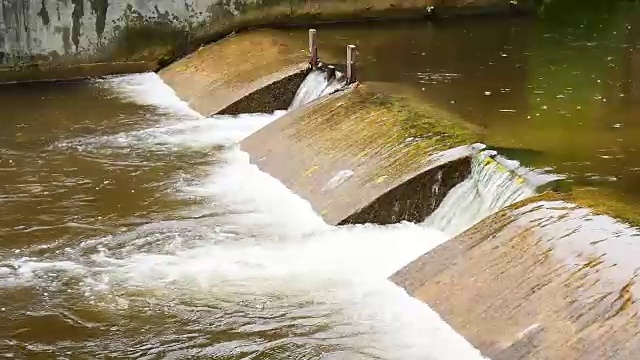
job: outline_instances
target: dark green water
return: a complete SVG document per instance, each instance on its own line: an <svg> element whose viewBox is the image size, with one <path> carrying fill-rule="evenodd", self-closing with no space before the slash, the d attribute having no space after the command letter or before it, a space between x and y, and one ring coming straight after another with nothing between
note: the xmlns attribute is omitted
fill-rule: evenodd
<svg viewBox="0 0 640 360"><path fill-rule="evenodd" d="M361 81L385 82L403 87L414 96L444 108L485 129L484 142L495 147L507 148L502 152L526 165L565 175L574 186L600 189L633 204L640 200L640 81L640 8L637 4L625 2L595 2L575 4L556 4L546 5L539 18L491 18L459 19L399 24L377 24L323 28L319 30L320 56L330 62L344 62L345 44L356 44L358 48L358 74ZM304 42L304 32L294 32Z"/></svg>

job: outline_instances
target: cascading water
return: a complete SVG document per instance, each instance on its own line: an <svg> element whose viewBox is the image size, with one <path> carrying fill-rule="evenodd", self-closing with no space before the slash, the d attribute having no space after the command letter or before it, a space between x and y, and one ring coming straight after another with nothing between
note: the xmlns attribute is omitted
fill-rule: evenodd
<svg viewBox="0 0 640 360"><path fill-rule="evenodd" d="M288 110L293 110L318 98L339 89L346 84L345 83L342 73L336 72L336 76L329 81L327 81L327 77L325 72L321 70L313 70L306 78L303 83L299 88Z"/></svg>
<svg viewBox="0 0 640 360"><path fill-rule="evenodd" d="M451 190L437 209L425 220L424 225L440 230L450 236L454 236L469 228L484 218L515 202L534 195L535 191L523 183L522 179L514 175L514 169L505 167L491 158L497 154L493 151L486 150L479 153L473 157L470 176ZM511 166L517 168L517 163Z"/></svg>
<svg viewBox="0 0 640 360"><path fill-rule="evenodd" d="M157 82L155 75L139 75L113 79L100 85L114 88L119 95L146 104L167 105L160 113L174 113L167 122L164 114L153 127L116 134L60 142L52 150L79 152L102 163L137 167L153 161L173 162L178 153L186 168L197 168L194 174L172 173L158 186L167 188L157 196L187 198L190 206L163 215L160 219L135 220L101 236L62 241L0 255L0 309L5 310L28 296L28 311L18 315L34 323L47 316L49 329L71 327L70 335L52 334L41 343L0 313L0 323L21 335L9 351L14 357L44 353L56 356L78 353L91 357L200 357L222 359L253 358L285 359L298 358L363 359L482 359L480 354L424 304L412 298L387 280L388 276L447 239L443 233L421 224L329 226L312 210L310 204L289 191L285 186L253 165L234 143L283 114L257 114L203 118L190 113L168 88L146 86ZM317 72L310 75L293 103L302 104L327 91L328 86L319 81ZM54 347L49 346L51 337L62 336Z"/></svg>

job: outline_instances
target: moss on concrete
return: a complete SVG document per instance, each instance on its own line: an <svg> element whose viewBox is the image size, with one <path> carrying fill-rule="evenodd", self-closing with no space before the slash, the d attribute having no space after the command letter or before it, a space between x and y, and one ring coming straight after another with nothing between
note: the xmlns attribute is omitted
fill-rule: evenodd
<svg viewBox="0 0 640 360"><path fill-rule="evenodd" d="M637 259L639 254L638 231L607 217L594 216L602 212L584 209L584 195L577 191L572 194L545 193L518 203L490 216L463 233L423 255L392 276L391 280L419 299L427 303L486 356L495 359L607 359L613 357L621 359L635 359L640 348L637 336L640 326L638 319ZM594 207L601 208L596 201L589 200Z"/></svg>
<svg viewBox="0 0 640 360"><path fill-rule="evenodd" d="M633 226L640 228L640 209L638 206L630 205L628 201L622 198L621 194L608 190L600 188L573 188L567 197L568 201L575 203L581 206L589 208L596 214L607 215Z"/></svg>
<svg viewBox="0 0 640 360"><path fill-rule="evenodd" d="M543 201L562 201L573 204L589 209L592 214L597 215L605 215L636 228L640 228L640 208L630 205L620 194L606 189L590 187L573 187L569 190L561 189L562 190L550 189L545 191L534 197L529 198L510 206L510 208L518 208L533 203Z"/></svg>

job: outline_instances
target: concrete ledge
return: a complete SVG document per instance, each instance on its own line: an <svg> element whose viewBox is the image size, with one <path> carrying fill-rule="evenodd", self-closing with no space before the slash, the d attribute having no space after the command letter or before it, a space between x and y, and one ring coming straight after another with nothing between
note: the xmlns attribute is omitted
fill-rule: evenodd
<svg viewBox="0 0 640 360"><path fill-rule="evenodd" d="M639 270L640 246L638 230L610 218L566 201L566 195L544 194L512 206L484 220L465 232L417 259L392 277L392 281L403 287L412 295L428 304L482 352L494 360L543 359L636 359L640 349L640 324L638 300L640 292L635 280Z"/></svg>
<svg viewBox="0 0 640 360"><path fill-rule="evenodd" d="M264 171L279 179L293 191L309 201L317 212L330 224L365 222L390 223L426 216L442 199L448 190L468 174L470 147L464 145L475 142L476 136L464 123L447 113L426 105L416 105L402 98L387 95L374 84L366 84L330 95L290 112L240 143L241 147L251 155L251 159ZM427 205L417 205L415 192L417 188L430 190L424 196L434 196Z"/></svg>
<svg viewBox="0 0 640 360"><path fill-rule="evenodd" d="M273 30L261 30L229 37L219 42L205 47L185 58L163 69L159 73L162 79L175 90L178 96L185 101L195 110L204 115L208 115L221 112L232 114L243 112L268 112L281 108L286 109L295 92L304 79L307 57L305 49L294 43L285 32ZM238 102L248 96L244 102ZM281 80L285 81L278 85Z"/></svg>

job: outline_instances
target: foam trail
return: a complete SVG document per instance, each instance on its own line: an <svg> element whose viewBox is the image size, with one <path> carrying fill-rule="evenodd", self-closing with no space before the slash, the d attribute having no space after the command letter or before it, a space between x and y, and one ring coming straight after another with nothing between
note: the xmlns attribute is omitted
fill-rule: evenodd
<svg viewBox="0 0 640 360"><path fill-rule="evenodd" d="M196 118L202 118L203 116L189 107L187 103L178 98L174 90L170 87L154 72L135 74L123 76L116 76L104 79L94 81L101 86L109 88L115 91L117 95L125 100L134 102L143 105L151 105L168 114L177 115L181 115Z"/></svg>
<svg viewBox="0 0 640 360"><path fill-rule="evenodd" d="M92 142L103 146L128 147L132 145L143 147L168 146L198 149L232 145L242 140L286 113L285 111L276 111L270 114L215 115L211 117L191 120L184 120L174 124L163 125L143 130L92 139L83 139L82 143Z"/></svg>
<svg viewBox="0 0 640 360"><path fill-rule="evenodd" d="M526 185L508 169L499 163L489 158L496 153L490 151L484 151L473 157L472 162L471 175L465 180L453 188L433 214L426 219L424 224L444 232L450 236L454 236L469 228L484 218L511 204L531 196L535 195L535 191Z"/></svg>
<svg viewBox="0 0 640 360"><path fill-rule="evenodd" d="M302 106L322 96L337 90L345 84L340 73L336 72L336 76L328 83L326 79L326 73L321 70L314 70L308 74L306 78L299 88L288 110L292 110Z"/></svg>

